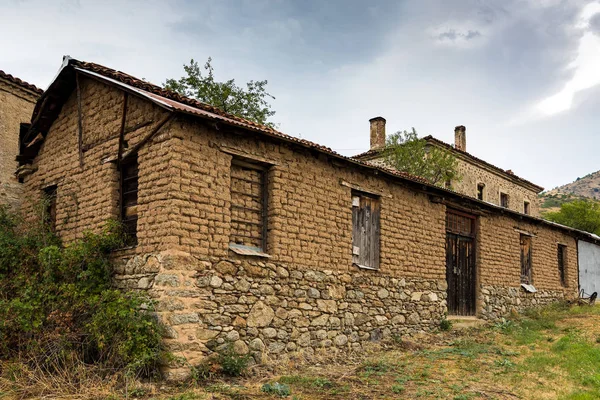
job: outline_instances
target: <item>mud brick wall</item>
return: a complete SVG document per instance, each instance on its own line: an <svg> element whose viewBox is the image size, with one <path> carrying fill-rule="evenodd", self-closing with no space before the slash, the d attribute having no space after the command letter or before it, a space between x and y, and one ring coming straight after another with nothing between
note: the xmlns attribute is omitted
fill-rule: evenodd
<svg viewBox="0 0 600 400"><path fill-rule="evenodd" d="M0 205L7 204L14 208L18 208L21 200L22 189L15 175L17 164L16 157L19 152L19 140L20 124L30 122L34 106L39 94L7 80L0 78Z"/></svg>
<svg viewBox="0 0 600 400"><path fill-rule="evenodd" d="M431 200L418 186L383 177L363 168L290 143L179 114L139 151L138 246L115 252L115 286L125 289L144 290L157 301L157 314L167 327L169 348L192 364L229 343L240 353L251 353L255 358L301 350L309 353L326 349L359 349L364 342L436 328L447 310L446 298L445 203ZM82 79L84 142L84 167L79 166L76 95L69 97L34 162L35 172L24 180L31 217L35 216L35 199L46 185L58 184L58 233L67 241L80 237L84 230L96 230L109 219L118 217L118 176L115 165L105 160L116 155L124 93L92 80ZM492 319L522 305L535 305L577 295L577 254L574 240L558 229L488 210L477 217L477 276L478 315ZM234 219L241 217L232 211L231 175L239 173L232 165L236 159L266 166L267 236L264 251L268 256L240 256L229 249ZM352 264L352 190L362 190L378 196L381 207L380 270L362 270ZM147 135L167 111L131 95L128 108L126 141L129 149ZM520 231L532 233L533 281L541 293L527 296L520 287ZM567 287L561 285L558 273L557 244L567 245ZM190 370L172 365L169 370L174 378Z"/></svg>

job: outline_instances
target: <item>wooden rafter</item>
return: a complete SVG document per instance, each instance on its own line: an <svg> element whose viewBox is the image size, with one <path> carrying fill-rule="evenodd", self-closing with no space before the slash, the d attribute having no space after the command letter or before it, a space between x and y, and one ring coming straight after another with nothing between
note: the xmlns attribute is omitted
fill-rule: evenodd
<svg viewBox="0 0 600 400"><path fill-rule="evenodd" d="M78 111L78 137L79 159L80 166L82 169L84 164L83 157L83 132L82 115L81 92L80 84L79 79L79 73L75 73L76 86L76 90Z"/></svg>

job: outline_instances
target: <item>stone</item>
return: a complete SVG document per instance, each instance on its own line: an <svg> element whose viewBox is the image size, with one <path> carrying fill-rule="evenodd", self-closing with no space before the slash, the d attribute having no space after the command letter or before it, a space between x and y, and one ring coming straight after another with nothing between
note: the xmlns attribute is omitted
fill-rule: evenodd
<svg viewBox="0 0 600 400"><path fill-rule="evenodd" d="M261 301L257 301L251 309L247 319L247 326L252 327L265 327L269 325L273 319L275 314L272 308Z"/></svg>
<svg viewBox="0 0 600 400"><path fill-rule="evenodd" d="M378 297L382 299L388 298L389 296L389 291L387 289L383 288L377 292Z"/></svg>
<svg viewBox="0 0 600 400"><path fill-rule="evenodd" d="M289 277L289 273L285 268L281 267L277 267L277 273L280 277L285 278Z"/></svg>
<svg viewBox="0 0 600 400"><path fill-rule="evenodd" d="M239 316L236 316L232 324L235 327L245 327L246 325L246 320L243 318Z"/></svg>
<svg viewBox="0 0 600 400"><path fill-rule="evenodd" d="M395 315L391 320L391 323L395 325L402 324L404 324L406 320L406 318L401 314L397 314L399 315Z"/></svg>
<svg viewBox="0 0 600 400"><path fill-rule="evenodd" d="M305 332L300 335L296 341L297 344L302 347L306 347L310 345L310 338L311 340L310 334L309 332Z"/></svg>
<svg viewBox="0 0 600 400"><path fill-rule="evenodd" d="M411 300L414 301L420 301L423 295L423 292L413 292L411 295Z"/></svg>
<svg viewBox="0 0 600 400"><path fill-rule="evenodd" d="M333 343L337 346L342 346L348 343L348 337L345 335L339 335L335 337Z"/></svg>
<svg viewBox="0 0 600 400"><path fill-rule="evenodd" d="M379 325L384 325L388 322L388 318L385 316L381 315L377 315L376 317L375 315L375 322Z"/></svg>
<svg viewBox="0 0 600 400"><path fill-rule="evenodd" d="M250 348L255 351L263 351L265 347L264 342L259 338L254 338L250 343Z"/></svg>
<svg viewBox="0 0 600 400"><path fill-rule="evenodd" d="M240 337L239 333L237 331L233 330L226 335L226 340L232 342L233 342L237 341Z"/></svg>
<svg viewBox="0 0 600 400"><path fill-rule="evenodd" d="M278 354L284 351L285 349L285 344L281 342L273 342L268 345L268 349L269 353L274 354Z"/></svg>
<svg viewBox="0 0 600 400"><path fill-rule="evenodd" d="M149 289L153 281L150 277L144 277L139 280L137 285L138 289Z"/></svg>
<svg viewBox="0 0 600 400"><path fill-rule="evenodd" d="M287 319L289 314L287 310L284 308L280 307L275 311L275 315L279 318L283 319L283 320Z"/></svg>
<svg viewBox="0 0 600 400"><path fill-rule="evenodd" d="M307 292L308 296L308 297L313 298L320 298L320 294L319 290L318 290L314 288L309 288Z"/></svg>
<svg viewBox="0 0 600 400"><path fill-rule="evenodd" d="M155 276L154 281L157 286L164 286L177 287L180 285L179 278L177 275L169 274L159 274Z"/></svg>
<svg viewBox="0 0 600 400"><path fill-rule="evenodd" d="M234 285L235 289L236 289L241 292L246 292L250 289L251 285L249 282L244 279L239 279Z"/></svg>
<svg viewBox="0 0 600 400"><path fill-rule="evenodd" d="M218 276L216 275L214 275L210 278L209 285L214 288L219 288L223 284L223 280Z"/></svg>
<svg viewBox="0 0 600 400"><path fill-rule="evenodd" d="M197 323L200 321L199 317L197 313L187 313L185 314L173 314L170 316L170 320L172 325L179 325L189 323Z"/></svg>
<svg viewBox="0 0 600 400"><path fill-rule="evenodd" d="M330 313L335 313L338 311L337 304L335 300L323 300L319 299L318 301L317 299L317 305L319 309L323 312Z"/></svg>
<svg viewBox="0 0 600 400"><path fill-rule="evenodd" d="M216 337L219 333L219 332L220 331L201 328L196 331L196 335L197 339L205 341L206 340L210 340Z"/></svg>
<svg viewBox="0 0 600 400"><path fill-rule="evenodd" d="M418 313L417 312L413 312L407 319L407 322L410 324L418 324L420 321L420 317Z"/></svg>
<svg viewBox="0 0 600 400"><path fill-rule="evenodd" d="M244 355L248 353L248 347L245 342L241 340L237 340L233 345L233 350L236 354L240 355Z"/></svg>
<svg viewBox="0 0 600 400"><path fill-rule="evenodd" d="M340 285L331 285L328 289L329 296L333 299L342 299L345 297L346 293L346 289L344 286Z"/></svg>
<svg viewBox="0 0 600 400"><path fill-rule="evenodd" d="M310 325L313 326L323 326L327 324L329 317L329 315L325 314L311 320Z"/></svg>
<svg viewBox="0 0 600 400"><path fill-rule="evenodd" d="M263 332L264 337L271 339L276 337L277 335L277 330L273 328L268 327L268 328L263 329L262 334Z"/></svg>
<svg viewBox="0 0 600 400"><path fill-rule="evenodd" d="M220 261L213 266L214 270L215 270L221 274L235 276L237 273L237 268L235 265L228 261L222 260L224 261Z"/></svg>

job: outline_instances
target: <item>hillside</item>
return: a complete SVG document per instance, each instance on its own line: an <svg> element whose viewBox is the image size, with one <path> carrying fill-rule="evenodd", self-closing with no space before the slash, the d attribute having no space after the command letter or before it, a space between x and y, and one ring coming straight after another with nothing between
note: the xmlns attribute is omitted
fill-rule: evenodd
<svg viewBox="0 0 600 400"><path fill-rule="evenodd" d="M591 199L600 200L600 171L596 171L583 177L579 178L572 182L555 188L545 192L540 195L541 205L542 212L555 211L559 209L562 204L571 201L581 199Z"/></svg>

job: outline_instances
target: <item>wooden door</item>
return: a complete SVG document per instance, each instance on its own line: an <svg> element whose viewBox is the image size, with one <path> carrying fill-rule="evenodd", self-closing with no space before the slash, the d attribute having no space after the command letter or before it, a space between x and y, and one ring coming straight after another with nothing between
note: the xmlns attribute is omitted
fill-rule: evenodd
<svg viewBox="0 0 600 400"><path fill-rule="evenodd" d="M532 279L531 256L531 237L527 235L521 234L520 238L521 256L521 283L529 284L533 284Z"/></svg>
<svg viewBox="0 0 600 400"><path fill-rule="evenodd" d="M448 296L448 311L450 315L475 315L476 309L476 274L475 251L475 231L474 227L475 217L452 210L448 210L447 214L446 229L446 274L448 286L447 292Z"/></svg>
<svg viewBox="0 0 600 400"><path fill-rule="evenodd" d="M379 269L380 255L380 206L379 199L371 195L359 192L354 192L352 200L353 204L353 264L357 265L364 268L375 269Z"/></svg>

